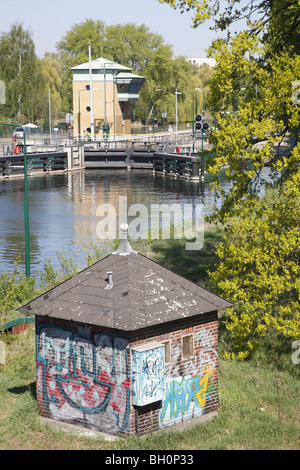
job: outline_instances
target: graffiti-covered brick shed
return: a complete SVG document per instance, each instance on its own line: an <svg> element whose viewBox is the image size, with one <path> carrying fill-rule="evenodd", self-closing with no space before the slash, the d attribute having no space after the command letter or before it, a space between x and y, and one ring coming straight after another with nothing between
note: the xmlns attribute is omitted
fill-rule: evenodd
<svg viewBox="0 0 300 470"><path fill-rule="evenodd" d="M228 307L231 303L187 280L138 253L134 252L125 237L117 251L91 266L20 309L22 313L36 314L37 403L40 415L53 420L62 421L111 434L142 434L218 411L218 337L217 322L218 310Z"/></svg>

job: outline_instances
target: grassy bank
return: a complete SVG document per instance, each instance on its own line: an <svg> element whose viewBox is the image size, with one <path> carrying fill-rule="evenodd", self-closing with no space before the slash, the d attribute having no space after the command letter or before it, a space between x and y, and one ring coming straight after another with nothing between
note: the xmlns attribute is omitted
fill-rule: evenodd
<svg viewBox="0 0 300 470"><path fill-rule="evenodd" d="M210 286L209 278L207 272L208 269L213 270L214 266L218 261L215 251L216 247L222 238L222 230L215 227L207 226L204 232L204 242L203 249L187 251L185 241L181 240L156 240L150 244L146 244L141 247L141 251L147 256L171 270L207 288Z"/></svg>
<svg viewBox="0 0 300 470"><path fill-rule="evenodd" d="M299 449L300 414L298 404L300 393L300 380L289 372L275 370L271 367L250 362L241 362L220 360L220 399L221 409L219 415L209 423L197 425L186 431L166 431L150 434L143 438L120 438L115 441L106 441L101 438L90 438L67 434L41 423L37 411L35 395L35 363L34 326L19 336L11 337L6 347L6 364L0 367L0 449L67 450L84 449L109 450L168 450L231 449Z"/></svg>
<svg viewBox="0 0 300 470"><path fill-rule="evenodd" d="M230 340L221 318L219 325L219 367L220 413L211 422L201 425L197 425L186 431L166 431L150 434L143 438L120 438L115 441L106 441L100 438L89 438L76 435L70 435L42 424L37 412L35 388L35 344L34 325L19 336L0 335L0 340L5 341L5 364L0 365L0 449L7 449L72 450L76 449L115 450L159 450L242 449L300 449L300 412L298 404L300 393L300 364L294 364L292 360L293 349L290 343L283 344L275 350L281 354L274 357L272 341L265 341L252 359L246 362L228 361L222 359L222 352ZM216 262L215 249L221 238L221 232L216 229L207 229L205 233L205 244L202 250L188 252L183 241L156 241L150 244L144 243L137 247L141 252L172 270L208 288L211 287L206 271L211 270ZM17 281L5 284L6 288L19 302L29 295L26 280L22 279L21 285ZM45 284L57 281L57 276L48 262L44 280ZM66 275L75 267L69 263ZM30 295L38 294L33 290Z"/></svg>

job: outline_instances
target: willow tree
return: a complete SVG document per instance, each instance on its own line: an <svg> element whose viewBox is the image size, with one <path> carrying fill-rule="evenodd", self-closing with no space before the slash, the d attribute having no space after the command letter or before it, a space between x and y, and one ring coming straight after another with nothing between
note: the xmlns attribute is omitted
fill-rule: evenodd
<svg viewBox="0 0 300 470"><path fill-rule="evenodd" d="M101 21L89 19L81 23L73 25L57 44L58 54L63 67L61 95L65 102L69 102L69 107L72 107L72 75L69 67L88 61L88 42L91 41L92 59L102 56L128 67L136 73L146 77L146 81L141 90L139 102L133 103L132 116L139 121L150 120L152 115L153 101L153 95L156 89L162 90L158 93L155 107L157 116L161 115L161 111L166 111L169 118L175 120L175 89L180 87L182 92L188 91L188 85L192 78L192 67L182 58L173 58L173 51L171 46L167 44L161 35L153 32L144 24L138 25L131 23L119 24L107 26ZM182 95L182 99L189 100L188 95ZM192 103L190 103L191 115L192 117ZM200 86L197 82L195 86Z"/></svg>
<svg viewBox="0 0 300 470"><path fill-rule="evenodd" d="M6 106L4 112L10 117L16 118L18 121L22 118L30 120L34 119L35 113L35 100L34 102L35 89L39 80L39 71L37 65L37 58L35 52L35 46L30 31L24 29L20 23L16 22L11 26L10 31L1 35L0 40L0 77L5 82L6 88Z"/></svg>

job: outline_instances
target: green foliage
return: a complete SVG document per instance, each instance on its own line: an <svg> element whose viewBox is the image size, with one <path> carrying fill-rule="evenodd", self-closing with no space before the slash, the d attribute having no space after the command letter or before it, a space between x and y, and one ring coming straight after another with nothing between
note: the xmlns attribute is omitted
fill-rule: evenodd
<svg viewBox="0 0 300 470"><path fill-rule="evenodd" d="M227 312L228 317L226 324L234 341L234 350L238 352L238 357L243 358L247 356L263 337L275 332L279 337L285 337L291 340L300 338L300 228L300 172L298 172L279 189L275 199L272 191L273 200L270 204L270 194L263 198L249 196L235 206L234 215L228 216L226 220L223 242L217 247L217 253L220 259L220 263L215 272L211 274L211 280L218 288L222 294L236 304L236 308Z"/></svg>
<svg viewBox="0 0 300 470"><path fill-rule="evenodd" d="M46 53L44 57L39 60L39 65L43 79L41 83L40 98L39 96L40 107L39 116L44 118L44 125L49 128L49 88L50 90L51 109L52 117L56 120L62 117L61 112L62 110L67 111L68 108L65 106L63 82L63 76L64 72L63 65L58 55L54 53Z"/></svg>
<svg viewBox="0 0 300 470"><path fill-rule="evenodd" d="M84 62L88 60L89 54L89 41L93 42L93 52L94 56L101 56L101 45L105 38L105 24L99 20L94 20L90 18L80 23L75 23L71 28L56 45L59 52L80 61Z"/></svg>
<svg viewBox="0 0 300 470"><path fill-rule="evenodd" d="M151 60L163 46L168 51L169 55L172 55L172 48L164 43L163 37L159 34L152 33L145 24L139 25L132 23L127 23L125 24L118 24L106 27L106 37L103 46L103 55L108 58L110 58L114 61L126 65L134 70L138 73L143 73L147 68Z"/></svg>
<svg viewBox="0 0 300 470"><path fill-rule="evenodd" d="M219 415L205 424L198 424L184 430L166 430L162 432L150 433L142 438L135 436L106 441L99 435L87 438L80 428L80 433L66 432L42 423L38 415L35 388L36 375L35 366L35 328L31 327L22 334L17 336L7 347L7 363L1 367L0 380L0 414L1 418L0 429L0 448L12 450L41 450L45 449L66 450L110 450L114 451L147 450L157 451L178 450L190 451L219 449L228 450L252 450L299 449L299 417L295 410L300 391L300 382L295 373L281 371L277 372L258 361L242 362L219 359L219 376L221 409ZM294 365L294 372L299 366ZM222 331L220 341L222 342Z"/></svg>
<svg viewBox="0 0 300 470"><path fill-rule="evenodd" d="M160 46L155 53L142 73L147 79L140 92L140 99L136 106L137 110L136 115L138 120L151 122L152 116L153 95L155 98L155 114L158 120L163 112L167 112L168 122L175 122L176 117L175 112L175 90L177 89L183 94L178 96L178 120L192 120L193 116L193 96L192 91L201 84L200 78L195 75L191 65L182 57L173 58L169 47L165 46ZM157 88L161 91L156 92Z"/></svg>
<svg viewBox="0 0 300 470"><path fill-rule="evenodd" d="M4 113L10 117L14 117L20 120L22 116L29 120L33 120L35 115L37 103L35 99L35 90L39 81L40 75L37 66L37 58L35 54L35 47L30 32L23 29L22 25L16 22L11 27L9 33L2 33L0 40L0 77L4 82L6 86L6 105L3 107Z"/></svg>
<svg viewBox="0 0 300 470"><path fill-rule="evenodd" d="M234 346L227 354L231 358L236 352L241 359L248 356L266 338L278 346L278 339L291 341L300 337L299 269L300 253L299 217L300 193L300 175L299 171L300 147L296 140L300 123L299 100L293 98L293 90L299 85L300 69L300 52L299 34L300 16L299 1L268 2L256 1L243 2L239 0L232 2L201 0L159 0L183 11L191 10L195 27L209 18L214 20L215 29L224 30L234 24L243 17L247 19L247 30L214 41L208 52L218 63L210 84L211 93L210 102L216 112L217 126L211 136L215 151L207 161L207 170L210 176L212 188L221 194L221 206L208 220L222 222L225 228L224 239L217 249L220 262L211 278L220 293L235 303L236 307L227 312L226 326ZM220 179L222 171L232 186L227 194L221 190ZM271 192L264 198L258 197L262 186L273 188L272 196L274 200L270 202ZM269 170L268 183L264 177L266 165ZM284 144L288 144L288 151L283 151Z"/></svg>
<svg viewBox="0 0 300 470"><path fill-rule="evenodd" d="M69 98L69 106L72 107L72 77L69 67L88 61L88 41L92 41L92 59L102 56L129 67L136 72L147 78L146 82L141 90L139 102L133 104L132 114L135 121L151 122L152 116L153 96L155 93L155 104L156 116L160 117L162 112L166 111L170 122L175 122L175 102L174 95L176 87L183 93L179 100L178 107L178 116L191 120L193 113L193 105L191 96L184 94L194 88L202 86L202 81L200 77L195 76L191 65L183 58L173 58L172 47L165 43L162 36L151 32L147 26L130 23L107 26L97 20L89 19L72 27L57 45L58 52L65 71L63 75L64 93ZM184 108L188 103L188 113ZM190 88L192 80L194 87ZM161 89L157 94L155 89Z"/></svg>
<svg viewBox="0 0 300 470"><path fill-rule="evenodd" d="M228 179L233 183L232 189L224 198L224 203L218 215L221 219L239 199L249 192L256 193L261 185L265 183L262 170L268 164L273 178L280 176L283 178L296 168L299 158L297 152L289 156L280 150L285 139L296 131L300 121L299 106L292 101L292 85L300 74L300 56L296 55L291 57L285 51L269 60L268 68L262 68L258 63L242 55L248 42L250 51L254 54L258 49L257 40L247 42L248 34L243 34L234 39L230 47L224 43L214 45L219 64L211 83L212 94L214 98L214 107L220 109L225 105L224 96L234 96L239 103L238 111L234 110L224 116L219 112L217 116L218 127L211 137L214 144L214 157L209 160L208 172L215 177L214 188L219 189L218 177L221 170L226 167ZM244 81L244 97L238 87L242 81L242 76ZM263 57L267 51L262 51Z"/></svg>
<svg viewBox="0 0 300 470"><path fill-rule="evenodd" d="M49 289L53 287L59 283L76 275L79 271L79 267L75 260L72 256L66 255L64 251L57 251L56 255L58 267L55 268L51 259L45 259L43 263L43 269L38 272L38 276L40 281L40 288L45 289L45 288Z"/></svg>
<svg viewBox="0 0 300 470"><path fill-rule="evenodd" d="M243 31L228 43L217 41L213 47L218 66L211 85L215 108L221 109L227 105L226 97L235 95L238 101L238 109L234 109L224 118L221 113L217 114L218 128L213 134L214 154L208 163L208 172L214 176L213 188L219 189L219 172L225 168L227 179L232 182L232 187L228 194L223 194L223 205L212 217L226 225L224 241L217 249L221 264L211 278L221 290L224 295L236 304L236 308L228 312L227 327L235 341L235 350L240 358L246 357L257 345L261 338L272 333L280 337L296 338L300 337L299 270L299 206L300 202L298 165L300 160L299 143L288 153L281 151L281 143L299 127L299 106L292 99L292 86L300 73L300 56L283 50L275 55L270 47L260 43L256 36ZM278 195L271 205L267 199L257 197L262 185L278 188ZM264 180L263 170L267 164L270 172L270 184ZM244 94L240 91L243 83Z"/></svg>
<svg viewBox="0 0 300 470"><path fill-rule="evenodd" d="M35 290L35 278L27 278L23 272L20 269L17 261L13 270L7 273L0 273L0 314L5 317L7 312L8 311L27 301L32 298L33 293Z"/></svg>
<svg viewBox="0 0 300 470"><path fill-rule="evenodd" d="M272 45L273 50L276 52L280 51L283 47L299 47L299 36L300 14L299 4L298 0L284 0L280 2L275 2L271 0L210 0L158 0L159 2L168 4L173 8L179 8L181 12L192 11L192 22L194 29L208 20L213 20L213 25L211 28L220 31L227 31L229 36L230 27L242 20L246 21L248 28L255 34L261 34L263 41Z"/></svg>
<svg viewBox="0 0 300 470"><path fill-rule="evenodd" d="M43 268L44 269L40 270L38 274L41 288L51 288L55 286L59 281L59 273L54 267L52 263L51 259L45 259L43 263Z"/></svg>

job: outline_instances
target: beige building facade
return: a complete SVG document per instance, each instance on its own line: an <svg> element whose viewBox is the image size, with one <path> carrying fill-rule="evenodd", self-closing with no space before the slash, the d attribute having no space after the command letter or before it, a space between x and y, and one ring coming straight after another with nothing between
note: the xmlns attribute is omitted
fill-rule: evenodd
<svg viewBox="0 0 300 470"><path fill-rule="evenodd" d="M74 136L79 136L82 138L86 136L102 137L107 134L112 135L131 134L131 111L130 102L139 100L139 92L146 79L143 77L132 73L131 69L102 57L91 62L91 72L89 62L80 65L72 68L73 74L73 104L74 126Z"/></svg>

